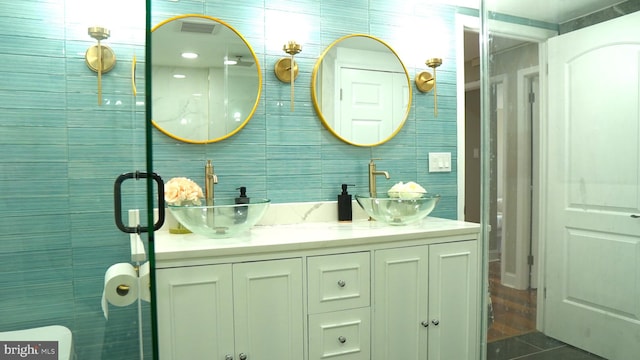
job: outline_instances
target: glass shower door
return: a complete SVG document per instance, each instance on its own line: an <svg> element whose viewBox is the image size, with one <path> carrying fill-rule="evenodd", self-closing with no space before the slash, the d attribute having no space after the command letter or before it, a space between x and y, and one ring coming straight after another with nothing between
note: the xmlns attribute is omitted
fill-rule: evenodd
<svg viewBox="0 0 640 360"><path fill-rule="evenodd" d="M126 281L137 281L136 265L144 265L148 259L132 257L130 236L119 231L114 220L114 180L123 173L139 171L147 172L145 128L144 69L145 41L145 2L120 0L111 1L105 9L105 2L80 0L1 2L0 11L0 127L0 246L0 345L15 355L21 351L31 357L35 351L55 351L58 359L135 359L152 358L150 304L130 295L133 286ZM116 60L112 69L98 73L88 66L95 59L85 60L86 51L98 42L88 34L88 27L106 27L111 34L100 43L113 51ZM146 224L147 188L145 180L123 184L123 213L128 224L129 209L140 209L142 224ZM116 273L123 278L114 288L104 290L108 269L116 264L120 265ZM113 290L124 301L104 304L103 298L111 298ZM139 63L137 74L132 73L135 58ZM137 79L138 91L135 96L131 85ZM142 243L147 244L148 235L142 234Z"/></svg>
<svg viewBox="0 0 640 360"><path fill-rule="evenodd" d="M629 359L640 349L638 317L638 272L640 238L637 224L638 206L638 35L633 30L638 22L638 6L629 2L574 3L571 9L556 1L524 1L519 6L545 10L518 14L502 0L487 0L490 9L500 9L503 13L489 13L488 32L484 34L487 45L485 77L487 83L484 116L488 121L484 124L487 166L486 207L493 230L492 238L499 237L501 255L488 263L493 320L488 332L487 359L522 358ZM607 58L607 67L599 73L598 92L592 91L591 72L602 63ZM507 91L490 91L497 82ZM501 226L493 227L499 213Z"/></svg>

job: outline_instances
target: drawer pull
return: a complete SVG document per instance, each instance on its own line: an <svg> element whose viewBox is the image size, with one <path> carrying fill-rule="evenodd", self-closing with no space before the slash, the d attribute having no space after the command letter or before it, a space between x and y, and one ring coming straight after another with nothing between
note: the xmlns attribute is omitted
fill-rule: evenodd
<svg viewBox="0 0 640 360"><path fill-rule="evenodd" d="M421 324L423 327L427 327L429 326L429 322L425 320L426 321L422 321Z"/></svg>
<svg viewBox="0 0 640 360"><path fill-rule="evenodd" d="M241 360L245 360L247 359L247 355L243 353L240 353L239 355L239 359Z"/></svg>
<svg viewBox="0 0 640 360"><path fill-rule="evenodd" d="M233 360L233 356L231 355L226 355L225 358L225 360Z"/></svg>
<svg viewBox="0 0 640 360"><path fill-rule="evenodd" d="M432 324L436 326L439 325L439 320L435 319L433 319L432 322Z"/></svg>
<svg viewBox="0 0 640 360"><path fill-rule="evenodd" d="M343 344L345 343L347 339L345 338L347 337L342 336L341 335L338 339L339 342Z"/></svg>
<svg viewBox="0 0 640 360"><path fill-rule="evenodd" d="M339 280L337 283L339 287L345 287L346 283L344 280Z"/></svg>

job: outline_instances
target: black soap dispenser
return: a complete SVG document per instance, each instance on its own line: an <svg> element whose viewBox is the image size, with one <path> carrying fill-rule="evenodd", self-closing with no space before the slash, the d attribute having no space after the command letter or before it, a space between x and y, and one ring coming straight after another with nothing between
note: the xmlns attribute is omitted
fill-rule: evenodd
<svg viewBox="0 0 640 360"><path fill-rule="evenodd" d="M237 206L235 212L235 223L241 223L245 221L247 217L248 211L248 206ZM246 187L243 186L236 189L240 191L239 196L235 198L235 204L250 204L250 198L246 194Z"/></svg>
<svg viewBox="0 0 640 360"><path fill-rule="evenodd" d="M338 201L337 200L338 210L338 221L343 221L347 222L352 221L352 196L348 193L347 188L349 186L353 186L355 185L342 184L342 193L337 197Z"/></svg>

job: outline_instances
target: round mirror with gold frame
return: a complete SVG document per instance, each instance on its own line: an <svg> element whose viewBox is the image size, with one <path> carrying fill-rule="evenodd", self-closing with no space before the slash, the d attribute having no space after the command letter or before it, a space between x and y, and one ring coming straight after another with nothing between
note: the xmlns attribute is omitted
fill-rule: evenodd
<svg viewBox="0 0 640 360"><path fill-rule="evenodd" d="M410 79L406 68L395 51L383 41L373 36L361 34L351 34L343 37L333 42L321 55L314 67L312 75L312 95L314 106L324 126L334 135L346 143L358 146L375 146L387 142L400 131L408 116L411 104L412 94Z"/></svg>
<svg viewBox="0 0 640 360"><path fill-rule="evenodd" d="M160 23L152 29L152 117L154 126L165 134L175 139L190 143L211 143L225 139L235 134L245 126L253 115L259 102L262 84L262 76L257 56L249 44L238 31L223 21L206 15L189 14L173 17Z"/></svg>

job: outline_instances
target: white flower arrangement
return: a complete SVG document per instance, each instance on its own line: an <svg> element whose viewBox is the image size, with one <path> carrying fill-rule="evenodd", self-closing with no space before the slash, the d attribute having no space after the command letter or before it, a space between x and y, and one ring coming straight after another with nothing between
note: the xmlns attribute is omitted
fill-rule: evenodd
<svg viewBox="0 0 640 360"><path fill-rule="evenodd" d="M201 205L201 200L204 196L203 192L200 186L193 181L185 177L177 177L171 179L165 184L164 195L165 200L168 204L177 206L184 205Z"/></svg>
<svg viewBox="0 0 640 360"><path fill-rule="evenodd" d="M406 183L400 182L391 187L388 193L389 197L404 199L416 199L421 197L427 193L426 189L415 182L411 181Z"/></svg>

